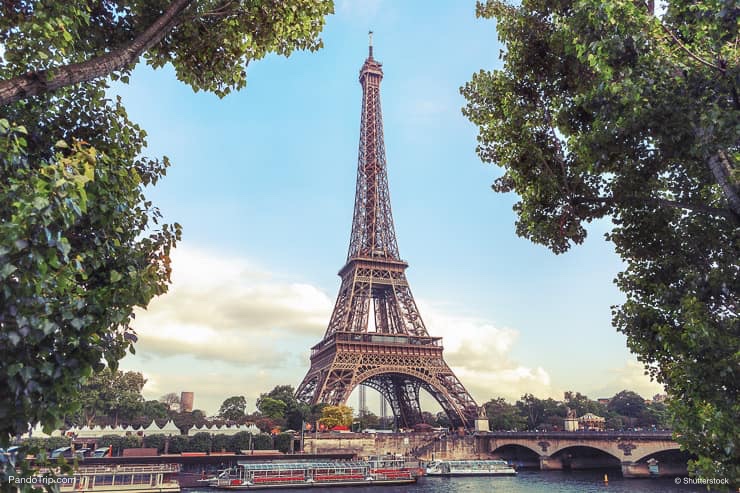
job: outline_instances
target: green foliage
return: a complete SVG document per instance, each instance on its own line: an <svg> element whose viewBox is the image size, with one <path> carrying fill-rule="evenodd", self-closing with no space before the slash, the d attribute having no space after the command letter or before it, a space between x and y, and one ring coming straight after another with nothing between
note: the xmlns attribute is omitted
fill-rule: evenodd
<svg viewBox="0 0 740 493"><path fill-rule="evenodd" d="M266 433L262 433L253 436L252 440L253 450L273 450L273 443L271 435Z"/></svg>
<svg viewBox="0 0 740 493"><path fill-rule="evenodd" d="M531 394L524 394L520 400L516 402L516 406L519 410L520 415L526 419L526 423L527 429L532 430L541 428L546 424L545 428L554 426L555 423L562 424L562 419L566 414L565 406L561 403L556 401L551 398L545 399L541 399L537 398ZM548 418L555 418L554 422Z"/></svg>
<svg viewBox="0 0 740 493"><path fill-rule="evenodd" d="M212 438L212 442L211 447L213 452L224 452L228 451L232 449L232 441L232 437L225 435L214 435Z"/></svg>
<svg viewBox="0 0 740 493"><path fill-rule="evenodd" d="M58 2L34 0L2 3L0 7L0 33L3 62L0 66L0 210L0 386L6 391L0 402L0 448L40 421L48 432L79 411L78 386L106 365L113 370L137 337L130 327L134 307L146 307L152 298L166 291L170 277L170 251L181 236L180 225L160 224L161 214L144 196L144 189L164 176L169 160L143 157L146 133L129 120L119 98L110 100L106 94L108 77L128 83L128 75L140 58L156 68L171 63L179 79L196 90L207 90L221 96L246 85L246 64L272 52L287 56L295 49L317 50L322 44L317 37L334 5L329 0L241 1L148 0L91 2L76 0ZM139 410L122 402L116 403L119 418L129 418ZM98 412L97 404L88 398L87 410ZM109 62L121 54L121 62L112 67Z"/></svg>
<svg viewBox="0 0 740 493"><path fill-rule="evenodd" d="M150 425L152 421L166 421L168 417L167 408L165 404L155 400L150 400L143 403L143 408L141 414L136 419L132 420L131 424L137 426L143 426L145 427Z"/></svg>
<svg viewBox="0 0 740 493"><path fill-rule="evenodd" d="M169 441L168 452L176 454L188 451L190 440L188 436L182 435L175 435L169 437Z"/></svg>
<svg viewBox="0 0 740 493"><path fill-rule="evenodd" d="M607 407L609 411L613 411L622 416L634 418L642 416L646 409L646 406L643 398L634 392L626 390L623 390L611 398Z"/></svg>
<svg viewBox="0 0 740 493"><path fill-rule="evenodd" d="M143 446L146 448L156 448L160 454L164 452L164 447L166 438L164 435L154 434L152 435L145 435L143 438Z"/></svg>
<svg viewBox="0 0 740 493"><path fill-rule="evenodd" d="M123 437L116 435L105 435L97 438L97 447L101 448L104 447L112 447L112 452L114 456L119 456L123 448Z"/></svg>
<svg viewBox="0 0 740 493"><path fill-rule="evenodd" d="M234 421L242 420L245 416L246 404L246 398L243 396L233 396L225 399L220 408L218 415L223 419Z"/></svg>
<svg viewBox="0 0 740 493"><path fill-rule="evenodd" d="M327 428L331 429L337 426L341 426L350 427L353 421L353 412L352 408L344 405L333 406L329 405L323 408L322 412L322 416L319 421L322 424Z"/></svg>
<svg viewBox="0 0 740 493"><path fill-rule="evenodd" d="M239 432L230 437L228 449L237 453L238 453L242 450L246 451L251 450L252 443L253 437L251 433L245 432Z"/></svg>
<svg viewBox="0 0 740 493"><path fill-rule="evenodd" d="M315 421L320 415L320 411L307 404L299 402L294 397L295 391L293 387L289 385L278 385L269 392L261 395L256 403L257 407L263 415L279 422L283 420L285 421L284 425L290 429L299 430L303 422ZM262 403L266 399L271 399L279 401L285 404L284 410L280 410L281 405L269 401Z"/></svg>
<svg viewBox="0 0 740 493"><path fill-rule="evenodd" d="M2 289L0 293L0 380L13 398L0 400L0 443L7 444L9 437L25 433L29 423L41 422L49 429L58 426L64 415L80 408L74 398L80 381L91 376L94 368L100 370L103 357L113 368L135 337L129 326L133 306L145 306L152 297L165 291L169 276L169 251L179 234L179 228L166 227L148 236L142 236L154 211L143 198L142 186L162 176L164 168L150 161L134 158L141 148L141 137L125 118L122 107L101 103L95 107L122 126L121 132L131 144L125 148L114 149L106 145L107 137L92 137L99 148L81 142L50 144L46 133L26 142L20 127L9 126L6 120L0 120L0 173L4 178L0 188L0 257ZM39 116L29 112L25 126L32 128ZM29 108L44 111L32 103ZM55 103L64 106L64 99Z"/></svg>
<svg viewBox="0 0 740 493"><path fill-rule="evenodd" d="M210 433L204 432L199 432L190 437L189 438L189 442L186 449L191 452L210 452L212 445L212 438Z"/></svg>
<svg viewBox="0 0 740 493"><path fill-rule="evenodd" d="M358 427L360 431L367 429L376 429L379 425L379 421L378 416L371 412L366 411L357 419ZM435 419L432 424L436 423Z"/></svg>
<svg viewBox="0 0 740 493"><path fill-rule="evenodd" d="M81 404L80 419L75 420L77 424L90 426L107 422L114 426L121 424L129 424L133 422L135 417L140 416L146 410L141 392L146 381L141 373L130 371L126 372L116 371L107 368L100 372L93 374L89 380L80 387L78 400Z"/></svg>
<svg viewBox="0 0 740 493"><path fill-rule="evenodd" d="M575 412L576 416L581 416L588 413L594 414L598 416L605 417L607 413L607 410L605 406L597 401L592 400L579 392L574 392L570 391L565 393L565 398L564 403L567 408L569 408Z"/></svg>
<svg viewBox="0 0 740 493"><path fill-rule="evenodd" d="M294 438L292 433L279 433L274 438L274 445L275 449L281 452L286 453L290 451L291 447L291 443Z"/></svg>
<svg viewBox="0 0 740 493"><path fill-rule="evenodd" d="M489 428L494 431L518 431L522 430L526 427L527 419L519 413L520 409L516 406L508 403L500 397L495 399L490 400L484 404L489 421Z"/></svg>
<svg viewBox="0 0 740 493"><path fill-rule="evenodd" d="M287 405L282 400L274 399L270 397L265 397L260 399L258 410L265 416L271 419L283 419Z"/></svg>
<svg viewBox="0 0 740 493"><path fill-rule="evenodd" d="M45 438L45 442L42 448L48 450L52 450L63 447L70 446L72 440L68 437L50 437L46 439Z"/></svg>
<svg viewBox="0 0 740 493"><path fill-rule="evenodd" d="M613 322L652 377L665 386L671 396L677 437L686 449L700 457L696 471L707 477L740 478L740 447L737 418L740 414L740 322L738 315L740 284L740 244L737 233L740 222L739 174L740 82L738 9L724 0L695 1L670 0L664 15L655 17L644 2L583 0L565 1L526 0L519 7L492 0L478 5L477 15L496 19L498 36L506 46L502 69L478 72L461 90L468 102L463 112L479 129L477 152L483 161L501 166L505 173L492 185L496 191L518 193L516 233L560 253L585 240L587 222L609 217L615 226L607 236L626 265L615 281L626 296L625 304L613 308Z"/></svg>

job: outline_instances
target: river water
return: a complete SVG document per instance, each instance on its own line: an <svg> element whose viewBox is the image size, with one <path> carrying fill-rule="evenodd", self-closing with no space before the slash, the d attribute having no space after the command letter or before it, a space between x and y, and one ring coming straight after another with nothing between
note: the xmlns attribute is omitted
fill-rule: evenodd
<svg viewBox="0 0 740 493"><path fill-rule="evenodd" d="M651 479L624 479L618 470L597 470L565 472L561 471L524 471L519 472L516 477L491 477L471 478L467 477L445 478L422 477L416 484L408 486L388 487L317 488L309 489L315 493L464 493L492 492L499 493L651 493L655 492L698 493L707 493L706 487L699 485L685 485L680 477L681 484L676 485L676 479L671 478ZM193 489L189 493L215 493L212 489ZM609 484L604 483L604 474L608 474Z"/></svg>

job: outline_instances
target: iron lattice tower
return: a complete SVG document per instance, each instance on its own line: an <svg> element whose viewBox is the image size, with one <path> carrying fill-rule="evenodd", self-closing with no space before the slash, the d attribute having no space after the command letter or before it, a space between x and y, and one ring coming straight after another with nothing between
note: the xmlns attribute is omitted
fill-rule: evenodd
<svg viewBox="0 0 740 493"><path fill-rule="evenodd" d="M480 413L475 402L445 362L441 338L428 335L404 274L408 264L400 259L392 217L387 175L380 98L380 83L383 76L382 65L374 59L371 38L368 57L361 68L359 78L363 91L358 167L353 222L346 264L339 272L342 282L331 318L323 338L311 351L311 367L296 392L297 399L312 404L323 403L338 405L346 402L354 388L361 384L377 390L387 401L400 427L410 427L421 422L420 390L424 389L437 400L448 416L453 426L471 428Z"/></svg>

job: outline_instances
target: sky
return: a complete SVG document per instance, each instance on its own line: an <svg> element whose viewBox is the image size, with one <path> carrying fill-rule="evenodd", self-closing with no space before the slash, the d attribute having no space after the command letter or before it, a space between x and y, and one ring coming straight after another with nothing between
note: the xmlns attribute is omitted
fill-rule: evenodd
<svg viewBox="0 0 740 493"><path fill-rule="evenodd" d="M475 154L477 129L462 116L459 89L478 70L500 68L500 50L493 21L474 18L475 2L338 0L321 36L325 46L318 52L296 52L289 58L273 56L249 64L247 88L221 99L179 83L170 67L155 71L140 64L128 85L115 85L110 92L121 96L131 119L148 131L148 156L168 156L173 164L164 180L145 192L169 221L183 224L183 239L173 254L173 283L168 292L137 312L134 326L139 336L135 355L124 358L121 369L140 371L146 376L145 397L155 399L168 392L194 391L196 407L214 415L227 396L245 395L251 412L259 395L285 383L296 388L309 368L309 350L324 334L340 282L337 273L346 259L354 199L361 103L359 70L367 55L368 30L374 30L374 55L384 66L381 96L391 201L401 257L411 264L406 274L430 335L443 337L445 359L479 404L499 395L512 402L525 393L560 399L566 390L575 390L597 399L631 388L647 398L661 391L626 347L626 339L611 326L611 307L624 299L612 281L623 265L604 235L610 225L607 221L591 224L586 242L561 256L515 235L514 194L495 194L489 186L501 172L495 165L483 164ZM370 410L378 406L374 391L367 391ZM427 411L440 410L426 400ZM357 407L354 395L347 404Z"/></svg>

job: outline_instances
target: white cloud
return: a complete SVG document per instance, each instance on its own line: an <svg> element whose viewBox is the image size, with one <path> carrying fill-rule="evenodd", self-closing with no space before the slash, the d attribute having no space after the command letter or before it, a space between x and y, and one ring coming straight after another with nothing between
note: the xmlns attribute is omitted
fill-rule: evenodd
<svg viewBox="0 0 740 493"><path fill-rule="evenodd" d="M200 359L221 361L264 368L272 368L284 365L294 353L291 343L297 339L318 340L323 332L333 305L327 295L314 286L276 279L271 274L252 265L243 259L202 252L181 246L173 252L173 283L168 293L152 301L147 310L138 311L134 326L139 336L138 349L145 353L169 356L188 354Z"/></svg>
<svg viewBox="0 0 740 493"><path fill-rule="evenodd" d="M630 390L635 392L645 398L650 398L656 394L666 393L664 387L660 384L650 380L649 376L645 374L645 368L643 364L633 359L625 361L624 366L613 368L605 374L602 380L604 384L595 388L593 391L589 391L587 394L593 398L606 397L610 397L623 390Z"/></svg>
<svg viewBox="0 0 740 493"><path fill-rule="evenodd" d="M138 311L134 326L139 335L136 358L126 360L125 366L143 372L148 380L145 392L148 398L156 398L168 392L194 391L196 396L196 406L214 413L222 401L232 395L244 395L251 400L279 384L298 385L309 365L308 349L322 338L334 301L317 287L280 278L244 259L180 246L172 255L173 283L168 293L154 300L147 310ZM497 395L514 401L527 391L539 396L553 396L550 376L545 369L512 361L509 356L520 335L516 329L498 327L484 319L455 314L438 304L422 303L420 310L431 336L443 337L445 359L468 390L481 403Z"/></svg>
<svg viewBox="0 0 740 493"><path fill-rule="evenodd" d="M563 395L552 388L550 375L543 367L530 367L511 360L509 355L519 336L518 330L497 327L489 321L473 317L446 313L427 303L420 303L424 306L420 309L430 335L443 337L445 360L479 404L493 397L504 397L512 402L525 393L531 393L543 397Z"/></svg>

